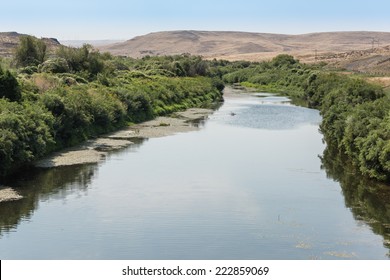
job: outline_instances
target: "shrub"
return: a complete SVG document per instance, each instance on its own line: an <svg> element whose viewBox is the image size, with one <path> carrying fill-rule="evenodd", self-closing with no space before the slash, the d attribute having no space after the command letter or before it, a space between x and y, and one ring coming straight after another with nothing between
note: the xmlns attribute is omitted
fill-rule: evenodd
<svg viewBox="0 0 390 280"><path fill-rule="evenodd" d="M8 70L4 72L0 66L0 98L6 98L11 101L19 101L21 98L21 91L17 80L16 79Z"/></svg>
<svg viewBox="0 0 390 280"><path fill-rule="evenodd" d="M0 103L0 174L4 175L14 168L29 163L45 154L50 148L54 144L52 135L52 128L54 120L53 116L38 104L30 103L26 103L20 104L7 101L3 99Z"/></svg>
<svg viewBox="0 0 390 280"><path fill-rule="evenodd" d="M63 58L55 58L47 60L46 61L41 64L40 64L38 68L40 72L53 73L64 73L69 72L70 69L68 64L66 60Z"/></svg>
<svg viewBox="0 0 390 280"><path fill-rule="evenodd" d="M146 120L153 118L153 111L150 99L147 94L140 92L132 92L128 90L124 89L117 89L114 93L118 98L122 102L126 105L127 115L129 121L134 122L138 122Z"/></svg>

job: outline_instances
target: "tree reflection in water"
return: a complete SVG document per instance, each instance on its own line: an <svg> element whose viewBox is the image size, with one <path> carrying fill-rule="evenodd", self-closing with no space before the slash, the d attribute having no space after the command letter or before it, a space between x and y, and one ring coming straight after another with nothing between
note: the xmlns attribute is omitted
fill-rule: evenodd
<svg viewBox="0 0 390 280"><path fill-rule="evenodd" d="M40 202L50 199L63 199L70 194L81 193L86 193L92 180L99 168L99 164L87 164L81 165L44 169L33 168L28 170L24 170L0 183L2 184L11 187L24 197L19 201L4 202L0 203L0 236L7 232L11 231L16 228L22 220L29 220L31 216L38 207ZM115 150L109 152L109 156L119 153L136 151L147 139L137 138L130 139L134 144L128 147L124 150Z"/></svg>
<svg viewBox="0 0 390 280"><path fill-rule="evenodd" d="M371 228L374 233L379 234L385 238L383 242L385 247L390 249L390 186L371 181L362 177L357 169L334 147L328 144L321 159L322 161L322 167L326 172L329 178L333 179L339 182L345 199L345 205L351 210L354 217L357 221L365 223ZM390 250L388 255L390 258Z"/></svg>
<svg viewBox="0 0 390 280"><path fill-rule="evenodd" d="M38 207L40 201L44 201L50 198L59 199L64 199L69 193L80 192L86 192L89 185L98 167L97 163L92 165L82 165L49 169L36 169L17 174L18 180L10 182L5 182L6 185L10 185L22 195L23 199L16 201L0 203L0 235L5 232L11 231L12 229L16 228L20 221L28 219Z"/></svg>

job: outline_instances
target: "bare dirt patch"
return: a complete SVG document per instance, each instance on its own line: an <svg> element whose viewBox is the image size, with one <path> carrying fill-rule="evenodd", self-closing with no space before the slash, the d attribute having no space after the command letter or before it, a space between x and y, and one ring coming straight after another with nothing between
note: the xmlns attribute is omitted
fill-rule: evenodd
<svg viewBox="0 0 390 280"><path fill-rule="evenodd" d="M390 86L390 77L371 77L373 78L368 78L366 79L370 82L376 83L380 85L385 88L389 88Z"/></svg>
<svg viewBox="0 0 390 280"><path fill-rule="evenodd" d="M75 147L57 152L35 163L35 167L46 168L93 163L96 163L104 159L110 151L122 149L133 144L131 139L138 138L152 138L168 136L173 134L197 130L200 128L191 122L204 119L214 111L210 109L193 108L185 111L176 113L170 117L159 117L153 120L132 126L110 134L105 135L100 138L88 141Z"/></svg>

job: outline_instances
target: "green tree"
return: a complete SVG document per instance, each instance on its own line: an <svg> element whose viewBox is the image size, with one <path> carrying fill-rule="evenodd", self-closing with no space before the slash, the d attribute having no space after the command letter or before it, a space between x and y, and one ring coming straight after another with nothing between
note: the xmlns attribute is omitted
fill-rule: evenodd
<svg viewBox="0 0 390 280"><path fill-rule="evenodd" d="M84 44L81 48L77 48L61 47L57 52L57 57L64 59L67 63L72 73L87 71L90 76L94 77L99 73L103 72L104 68L104 59L106 59L106 56L101 54L97 51L95 51L91 45Z"/></svg>
<svg viewBox="0 0 390 280"><path fill-rule="evenodd" d="M21 104L0 99L0 176L6 175L15 168L25 165L35 160L46 153L54 143L52 129L54 118L48 111L37 103L25 103Z"/></svg>
<svg viewBox="0 0 390 280"><path fill-rule="evenodd" d="M16 50L15 57L16 65L20 67L32 66L32 65L36 66L40 64L44 61L46 54L47 47L44 41L30 36L22 36L18 47Z"/></svg>
<svg viewBox="0 0 390 280"><path fill-rule="evenodd" d="M297 64L298 62L299 61L295 60L293 56L285 54L281 54L272 59L271 63L276 67L281 67L286 66L288 67Z"/></svg>
<svg viewBox="0 0 390 280"><path fill-rule="evenodd" d="M4 72L0 65L0 98L6 98L10 100L11 101L19 101L21 98L21 93L19 85L16 78L11 74L8 70Z"/></svg>

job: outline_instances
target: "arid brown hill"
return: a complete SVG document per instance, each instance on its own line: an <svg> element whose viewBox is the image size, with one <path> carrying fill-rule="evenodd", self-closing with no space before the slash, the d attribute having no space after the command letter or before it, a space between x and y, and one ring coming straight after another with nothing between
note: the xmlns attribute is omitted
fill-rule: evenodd
<svg viewBox="0 0 390 280"><path fill-rule="evenodd" d="M263 33L231 32L193 31L168 31L166 32L158 32L136 37L125 42L99 47L102 51L108 51L115 55L123 55L137 58L147 55L166 55L188 53L196 55L201 55L206 58L219 58L231 60L236 60L243 59L255 61L267 59L281 53L286 53L294 55L304 61L310 61L315 60L316 55L320 56L352 51L370 49L370 48L380 46L390 45L390 32L337 32L315 33L299 35L288 35Z"/></svg>
<svg viewBox="0 0 390 280"><path fill-rule="evenodd" d="M390 73L390 32L330 32L295 35L272 34L266 33L230 32L196 31L168 31L147 34L143 36L139 36L124 42L99 47L100 50L110 52L115 55L129 56L137 58L149 55L167 55L189 53L202 56L207 59L215 58L219 59L260 61L269 59L281 53L291 54L303 62L315 62L324 61L331 65L344 68L348 70L375 73Z"/></svg>
<svg viewBox="0 0 390 280"><path fill-rule="evenodd" d="M12 56L14 52L19 43L19 40L21 36L25 36L25 34L20 34L16 32L0 32L0 57L7 57ZM59 46L60 46L60 44L57 39L51 38L42 38L46 43L48 46L49 50L54 49Z"/></svg>

